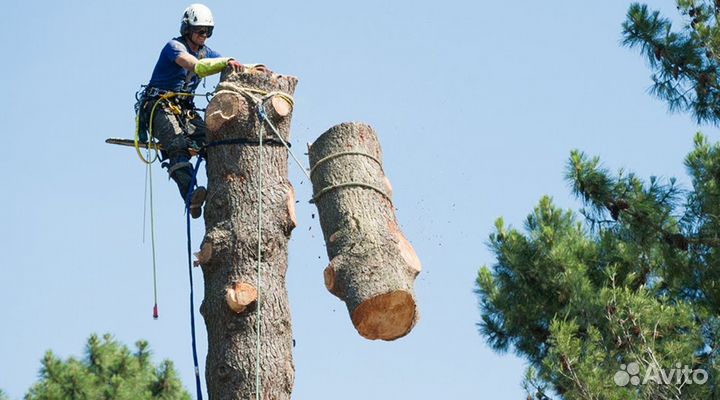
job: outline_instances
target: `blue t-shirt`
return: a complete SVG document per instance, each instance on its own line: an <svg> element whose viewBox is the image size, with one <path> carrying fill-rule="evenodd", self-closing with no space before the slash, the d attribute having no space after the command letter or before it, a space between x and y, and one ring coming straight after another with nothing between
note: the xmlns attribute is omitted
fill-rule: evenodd
<svg viewBox="0 0 720 400"><path fill-rule="evenodd" d="M164 90L188 92L194 92L199 84L200 78L194 74L187 86L185 81L189 72L175 62L178 57L184 53L188 53L199 59L199 53L204 52L204 58L212 58L221 57L220 54L205 46L196 53L189 48L182 37L178 37L172 39L163 47L150 79L149 86Z"/></svg>

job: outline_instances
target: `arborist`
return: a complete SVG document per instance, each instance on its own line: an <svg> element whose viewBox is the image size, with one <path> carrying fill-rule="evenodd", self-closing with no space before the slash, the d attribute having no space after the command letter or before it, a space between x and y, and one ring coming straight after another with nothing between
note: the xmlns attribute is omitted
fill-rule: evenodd
<svg viewBox="0 0 720 400"><path fill-rule="evenodd" d="M198 114L193 100L195 92L202 78L223 71L227 66L238 72L244 71L244 66L232 58L222 56L205 45L206 40L212 36L214 25L213 17L209 8L202 4L191 4L183 13L180 29L181 36L171 39L163 48L154 69L149 83L138 94L136 108L139 119L139 140L148 141L148 130L158 140L163 149L161 155L170 177L176 182L184 201L190 196L189 210L192 217L197 219L202 213L202 208L206 195L206 189L201 186L193 191L193 172L190 149L200 149L205 143L207 129L203 120Z"/></svg>

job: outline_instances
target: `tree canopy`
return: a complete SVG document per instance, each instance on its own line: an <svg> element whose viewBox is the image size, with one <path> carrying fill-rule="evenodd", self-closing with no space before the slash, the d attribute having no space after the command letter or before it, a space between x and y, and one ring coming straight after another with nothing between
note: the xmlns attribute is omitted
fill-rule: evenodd
<svg viewBox="0 0 720 400"><path fill-rule="evenodd" d="M558 209L549 197L544 197L526 219L523 231L507 227L499 218L489 243L496 256L496 264L479 270L477 287L482 313L479 329L494 349L501 351L512 349L530 361L525 383L529 393L544 396L554 392L568 399L683 398L709 399L719 395L717 368L720 325L717 316L720 310L720 254L720 147L699 134L695 138L695 147L685 161L694 186L689 190L680 189L673 178L666 181L652 177L646 183L633 174L622 171L612 174L602 167L599 160L576 151L572 153L567 168L567 178L584 207L579 213ZM668 384L618 385L613 377L634 362L643 372L634 375L644 379L646 371L682 369L703 370L710 375L702 385L691 385L673 380Z"/></svg>
<svg viewBox="0 0 720 400"><path fill-rule="evenodd" d="M692 187L681 188L674 179L642 178L621 169L615 174L603 167L599 159L576 150L571 153L565 177L583 206L579 212L559 209L545 196L526 219L523 230L507 227L500 217L488 242L496 258L494 265L481 267L475 284L481 310L480 332L497 351L513 351L530 361L524 383L529 398L547 399L555 395L567 399L720 399L718 359L720 319L720 147L698 132L694 139L694 148L684 160ZM671 111L690 112L698 122L720 123L720 87L717 74L720 54L719 1L676 1L684 26L674 31L671 20L641 4L631 4L623 28L623 45L640 48L653 72L652 93L667 102Z"/></svg>
<svg viewBox="0 0 720 400"><path fill-rule="evenodd" d="M39 380L30 389L24 399L29 400L50 400L81 399L94 400L101 399L128 400L190 400L190 396L183 388L171 361L165 360L156 367L151 361L151 354L147 341L137 341L135 352L131 352L129 348L113 339L111 335L106 334L101 338L96 335L91 335L87 342L85 355L81 360L71 357L63 361L49 351L43 356Z"/></svg>
<svg viewBox="0 0 720 400"><path fill-rule="evenodd" d="M717 79L720 65L720 26L718 26L718 16L720 12L720 2L703 0L677 0L677 7L682 19L682 28L674 29L670 19L661 15L659 11L651 11L646 5L635 3L630 6L623 27L623 44L630 47L639 48L653 71L653 80L652 93L666 101L671 111L686 111L692 113L698 122L705 122L717 125L720 120L720 83Z"/></svg>

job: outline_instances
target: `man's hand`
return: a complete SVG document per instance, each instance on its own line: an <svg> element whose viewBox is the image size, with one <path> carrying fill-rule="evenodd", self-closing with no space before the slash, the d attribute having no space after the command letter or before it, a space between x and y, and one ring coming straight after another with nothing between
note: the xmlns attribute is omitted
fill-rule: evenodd
<svg viewBox="0 0 720 400"><path fill-rule="evenodd" d="M232 67L233 71L236 72L241 73L245 71L245 66L236 60L232 59L228 61L227 66Z"/></svg>

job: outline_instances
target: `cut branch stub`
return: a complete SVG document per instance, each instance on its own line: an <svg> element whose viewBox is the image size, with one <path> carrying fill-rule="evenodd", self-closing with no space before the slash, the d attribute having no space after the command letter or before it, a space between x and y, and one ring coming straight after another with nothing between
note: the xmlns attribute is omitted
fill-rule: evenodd
<svg viewBox="0 0 720 400"><path fill-rule="evenodd" d="M275 95L270 98L269 102L272 110L278 117L284 117L290 114L292 110L292 106L289 101L282 96Z"/></svg>
<svg viewBox="0 0 720 400"><path fill-rule="evenodd" d="M391 185L383 173L381 149L376 134L370 126L357 123L344 123L333 127L319 137L309 148L309 154L314 195L313 199L317 207L330 262L323 272L326 288L346 303L352 321L359 334L368 339L394 340L410 332L417 320L418 314L413 288L415 279L421 268L417 255L398 227L391 199Z"/></svg>
<svg viewBox="0 0 720 400"><path fill-rule="evenodd" d="M257 299L257 290L253 285L243 282L239 282L226 289L226 302L232 311L236 313L242 313L247 310L250 306L255 304Z"/></svg>
<svg viewBox="0 0 720 400"><path fill-rule="evenodd" d="M206 114L206 125L209 130L213 132L217 131L228 121L235 118L245 117L249 115L248 110L248 103L246 99L233 93L224 92L216 95L207 107Z"/></svg>

